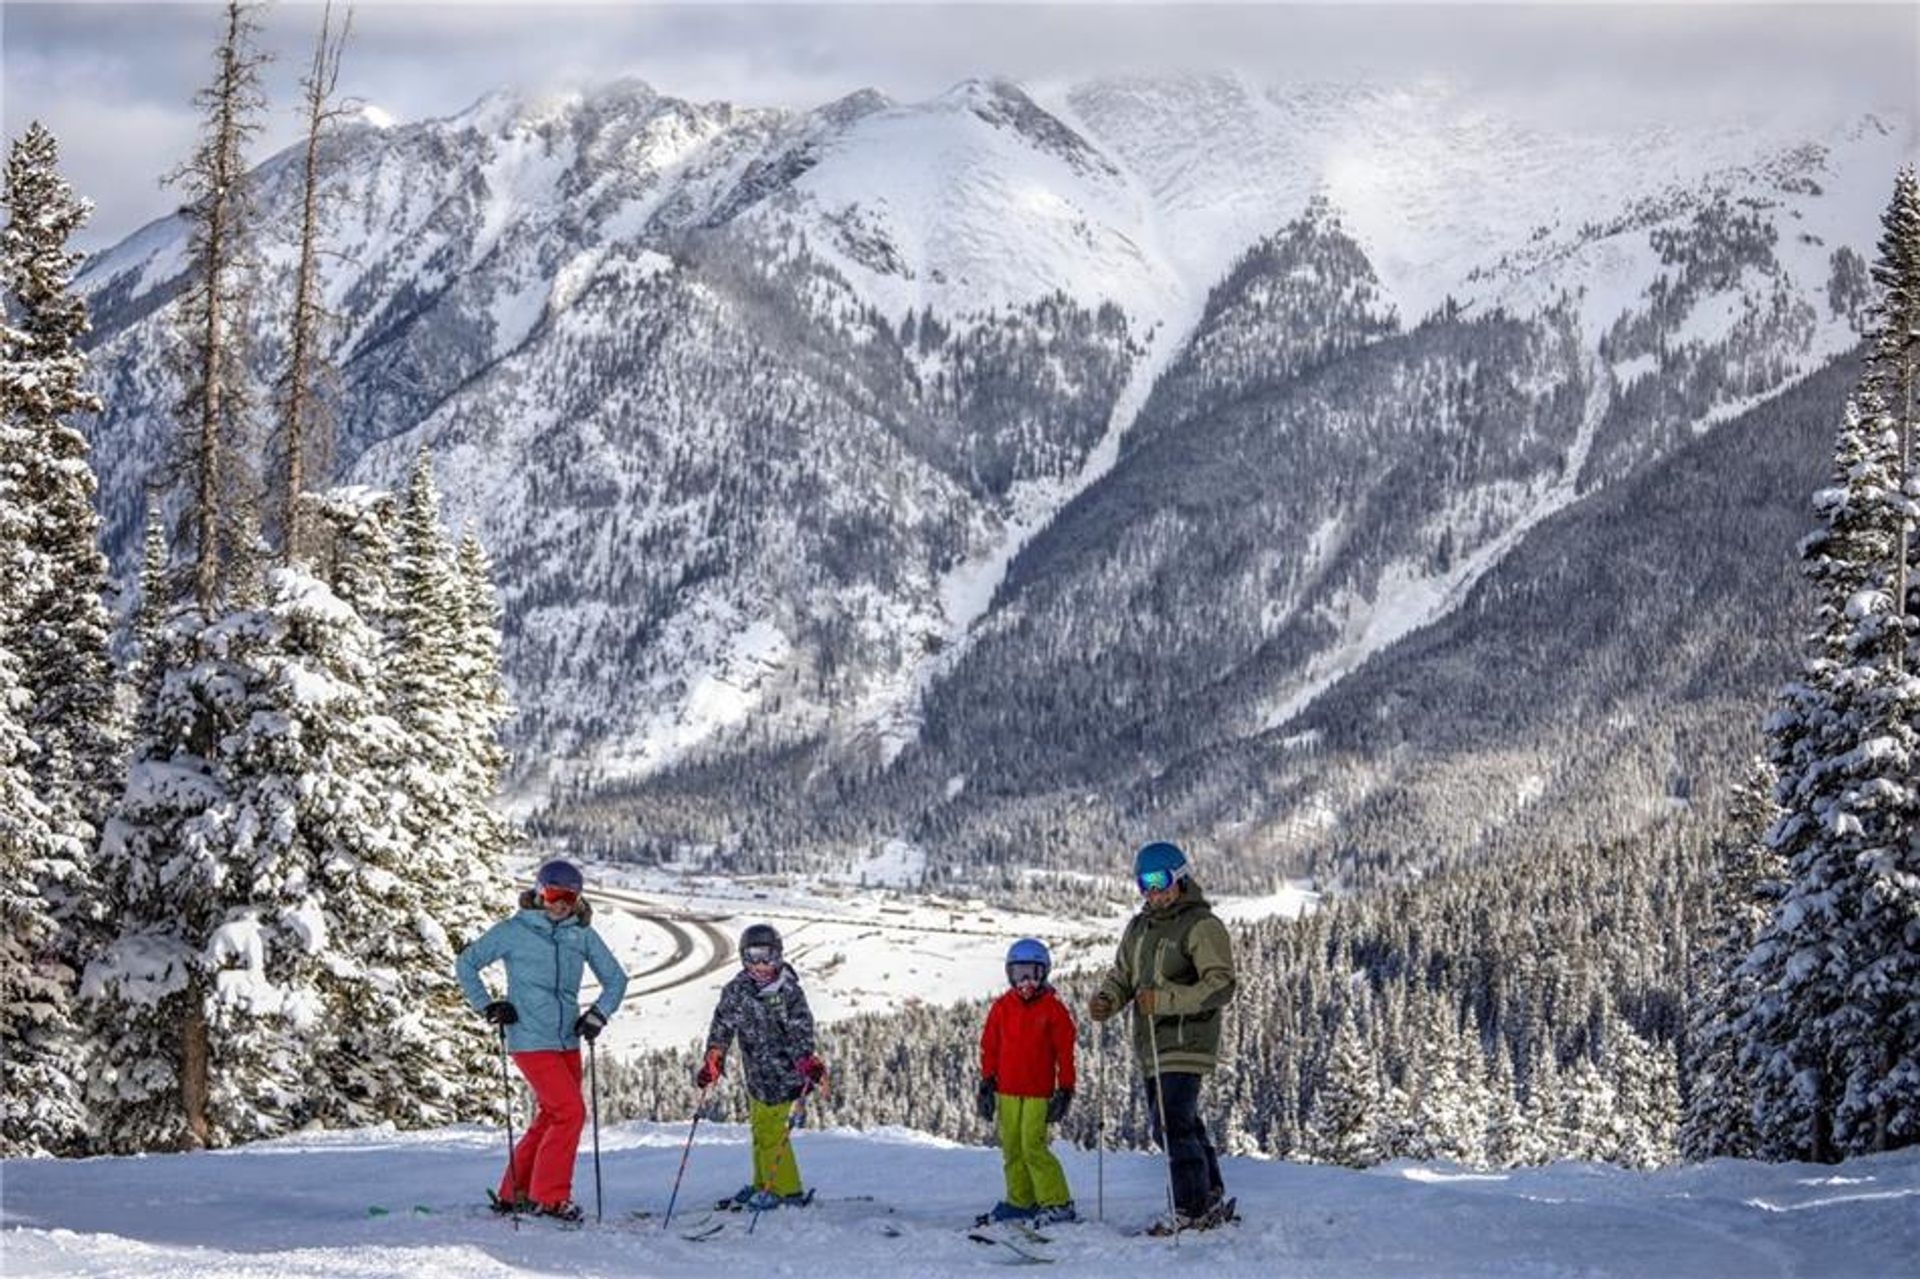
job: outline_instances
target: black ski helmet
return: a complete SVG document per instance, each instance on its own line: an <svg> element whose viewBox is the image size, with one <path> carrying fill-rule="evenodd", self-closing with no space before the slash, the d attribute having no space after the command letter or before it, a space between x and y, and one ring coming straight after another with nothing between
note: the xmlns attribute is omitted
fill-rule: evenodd
<svg viewBox="0 0 1920 1279"><path fill-rule="evenodd" d="M783 957L783 943L779 933L772 925L763 922L753 924L745 929L739 939L739 952L744 965L750 948L771 946L775 953L775 963Z"/></svg>

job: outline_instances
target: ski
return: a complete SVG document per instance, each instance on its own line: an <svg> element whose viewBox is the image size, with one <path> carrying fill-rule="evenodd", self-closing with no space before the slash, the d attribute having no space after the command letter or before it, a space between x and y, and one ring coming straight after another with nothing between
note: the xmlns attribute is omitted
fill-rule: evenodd
<svg viewBox="0 0 1920 1279"><path fill-rule="evenodd" d="M382 1205L368 1205L366 1212L369 1217L382 1217L394 1215L401 1210ZM424 1204L414 1204L404 1211L413 1215L433 1215L434 1209Z"/></svg>
<svg viewBox="0 0 1920 1279"><path fill-rule="evenodd" d="M997 1234L983 1228L975 1228L968 1231L966 1237L971 1241L985 1245L1002 1247L1012 1254L1019 1264L1050 1264L1054 1260L1034 1250L1034 1241L1022 1237L1020 1243L1004 1235Z"/></svg>
<svg viewBox="0 0 1920 1279"><path fill-rule="evenodd" d="M996 1222L986 1215L976 1219L973 1229L990 1233L996 1230L1013 1230L1030 1242L1041 1244L1049 1244L1054 1241L1051 1237L1043 1233L1027 1221L1013 1218L1004 1219Z"/></svg>
<svg viewBox="0 0 1920 1279"><path fill-rule="evenodd" d="M725 1230L728 1223L724 1221L712 1221L697 1227L680 1232L680 1238L688 1242L702 1242L713 1238Z"/></svg>

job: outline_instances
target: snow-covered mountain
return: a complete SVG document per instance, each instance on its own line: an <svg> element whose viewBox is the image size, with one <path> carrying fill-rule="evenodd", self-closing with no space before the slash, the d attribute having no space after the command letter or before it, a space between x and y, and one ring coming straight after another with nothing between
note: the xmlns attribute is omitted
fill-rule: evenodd
<svg viewBox="0 0 1920 1279"><path fill-rule="evenodd" d="M979 80L913 105L862 92L806 113L680 102L633 82L540 102L496 94L450 120L346 131L333 156L344 191L326 294L342 318L343 467L354 480L392 484L419 443L432 444L455 520L477 527L500 565L522 786L614 793L590 820L619 835L767 846L956 838L951 810L992 794L1053 824L1065 794L1146 785L1220 749L1279 733L1375 654L1451 613L1537 526L1638 474L1852 346L1880 203L1913 138L1908 119L1864 114L1788 130L1775 123L1549 130L1450 85L1271 87L1219 76L1101 80L1042 91ZM95 431L111 538L124 558L167 433L166 318L182 265L180 224L165 220L88 263L98 369L110 407ZM295 170L283 156L261 168L264 207L290 208ZM273 333L289 251L270 247L262 335Z"/></svg>
<svg viewBox="0 0 1920 1279"><path fill-rule="evenodd" d="M745 1125L702 1124L670 1230L660 1225L687 1136L685 1126L634 1122L601 1127L603 1224L593 1224L593 1167L584 1148L574 1183L590 1222L578 1231L496 1218L477 1205L499 1167L502 1133L479 1127L404 1133L382 1130L302 1135L225 1151L79 1160L8 1160L1 1227L9 1276L87 1275L210 1279L271 1274L465 1278L472 1274L707 1275L789 1270L798 1274L989 1275L1021 1260L1006 1248L969 1242L961 1227L995 1198L1002 1180L998 1153L904 1132L803 1131L794 1147L816 1205L764 1215L750 1234L742 1216L699 1243L681 1237L717 1195L730 1193L750 1162ZM1830 1165L1760 1164L1729 1160L1646 1173L1575 1162L1481 1174L1446 1165L1395 1165L1366 1172L1235 1157L1221 1160L1243 1224L1172 1241L1129 1234L1165 1204L1165 1163L1153 1152L1060 1150L1084 1223L1050 1228L1050 1275L1129 1276L1199 1269L1210 1275L1343 1277L1581 1275L1744 1279L1759 1272L1870 1279L1906 1272L1920 1242L1920 1156L1912 1149Z"/></svg>

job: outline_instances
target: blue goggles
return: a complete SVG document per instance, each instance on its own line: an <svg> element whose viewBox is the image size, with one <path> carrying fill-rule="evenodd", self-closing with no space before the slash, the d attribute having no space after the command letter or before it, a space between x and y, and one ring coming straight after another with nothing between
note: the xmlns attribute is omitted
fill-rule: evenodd
<svg viewBox="0 0 1920 1279"><path fill-rule="evenodd" d="M1141 893L1159 892L1164 891L1173 886L1183 876L1180 870L1157 869L1140 873L1136 878Z"/></svg>
<svg viewBox="0 0 1920 1279"><path fill-rule="evenodd" d="M743 965L773 965L781 960L781 948L774 945L752 945L742 949L741 956Z"/></svg>

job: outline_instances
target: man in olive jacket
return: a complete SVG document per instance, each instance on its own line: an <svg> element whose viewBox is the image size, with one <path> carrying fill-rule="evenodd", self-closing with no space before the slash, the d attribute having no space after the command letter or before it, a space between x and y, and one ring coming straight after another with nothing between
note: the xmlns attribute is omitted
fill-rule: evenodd
<svg viewBox="0 0 1920 1279"><path fill-rule="evenodd" d="M1135 1010L1133 1033L1135 1053L1146 1076L1149 1107L1157 1137L1169 1154L1176 1217L1169 1229L1205 1228L1231 1218L1216 1154L1199 1113L1200 1083L1218 1065L1223 1013L1236 988L1230 936L1210 908L1181 849L1166 841L1142 846L1135 858L1135 879L1143 895L1143 906L1123 931L1115 963L1088 1004L1089 1015L1104 1022L1131 1002Z"/></svg>

